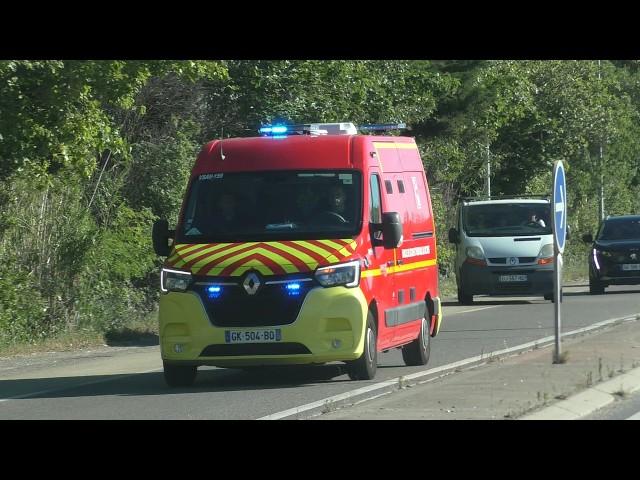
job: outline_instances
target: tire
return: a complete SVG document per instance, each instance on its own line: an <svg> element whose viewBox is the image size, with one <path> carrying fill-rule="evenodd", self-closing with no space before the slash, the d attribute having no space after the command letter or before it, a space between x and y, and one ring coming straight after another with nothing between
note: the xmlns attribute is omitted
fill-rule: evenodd
<svg viewBox="0 0 640 480"><path fill-rule="evenodd" d="M169 387L173 388L180 387L188 387L194 384L197 373L197 367L193 366L173 365L163 362L164 375L165 381Z"/></svg>
<svg viewBox="0 0 640 480"><path fill-rule="evenodd" d="M551 294L545 294L544 297L545 300L550 300L548 301L554 302L554 293L549 293Z"/></svg>
<svg viewBox="0 0 640 480"><path fill-rule="evenodd" d="M347 372L351 380L370 380L374 378L377 370L377 339L374 318L371 312L368 312L364 344L364 349L361 357L355 360L347 362Z"/></svg>
<svg viewBox="0 0 640 480"><path fill-rule="evenodd" d="M589 280L589 293L592 295L597 295L604 294L605 292L605 288L604 284L590 277Z"/></svg>
<svg viewBox="0 0 640 480"><path fill-rule="evenodd" d="M604 285L596 280L592 280L590 277L589 282L589 293L592 295L602 295L604 292Z"/></svg>
<svg viewBox="0 0 640 480"><path fill-rule="evenodd" d="M458 286L457 293L459 303L463 305L469 305L473 304L473 295L466 294L462 288L462 287Z"/></svg>
<svg viewBox="0 0 640 480"><path fill-rule="evenodd" d="M427 364L430 356L430 348L431 344L430 337L430 321L423 317L420 332L418 338L411 343L401 348L404 362L408 366L419 366Z"/></svg>

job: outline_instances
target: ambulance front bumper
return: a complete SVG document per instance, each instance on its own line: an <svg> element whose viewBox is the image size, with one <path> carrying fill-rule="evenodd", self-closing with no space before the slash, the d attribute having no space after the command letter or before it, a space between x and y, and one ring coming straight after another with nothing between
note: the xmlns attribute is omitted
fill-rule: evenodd
<svg viewBox="0 0 640 480"><path fill-rule="evenodd" d="M163 361L170 364L203 365L226 367L235 367L269 365L317 364L329 362L354 360L361 356L364 346L364 328L367 316L367 302L360 288L333 287L329 288L317 287L308 292L298 315L293 323L285 325L246 327L215 326L210 320L200 297L194 292L177 293L173 292L161 296L159 313L161 354Z"/></svg>

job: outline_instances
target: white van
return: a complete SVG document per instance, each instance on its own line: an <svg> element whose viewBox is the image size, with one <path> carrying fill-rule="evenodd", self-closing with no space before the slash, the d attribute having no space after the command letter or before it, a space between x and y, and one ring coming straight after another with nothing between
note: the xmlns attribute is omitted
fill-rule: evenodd
<svg viewBox="0 0 640 480"><path fill-rule="evenodd" d="M456 245L455 267L458 299L461 304L472 304L474 295L495 295L542 296L547 300L553 300L553 284L554 258L550 198L541 196L520 196L514 197L465 198L460 202L456 217L456 227L449 230L449 241Z"/></svg>

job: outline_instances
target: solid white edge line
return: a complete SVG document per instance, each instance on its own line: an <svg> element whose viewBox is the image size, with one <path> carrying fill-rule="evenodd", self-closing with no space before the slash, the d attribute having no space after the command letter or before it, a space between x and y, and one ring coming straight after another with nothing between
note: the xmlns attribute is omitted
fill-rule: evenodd
<svg viewBox="0 0 640 480"><path fill-rule="evenodd" d="M326 404L343 400L362 394L396 385L398 385L401 377L397 377L392 379L333 396L317 401L258 418L256 420L276 420L288 417L316 408L321 407ZM406 380L412 380L444 371L467 365L494 356L506 354L535 347L555 341L555 335L553 335L512 347L468 358L449 364L423 371L401 376ZM586 332L614 323L626 320L635 320L638 314L630 315L606 320L572 331L563 333L562 337L570 336Z"/></svg>
<svg viewBox="0 0 640 480"><path fill-rule="evenodd" d="M626 419L627 420L640 420L640 412L639 412L634 415Z"/></svg>

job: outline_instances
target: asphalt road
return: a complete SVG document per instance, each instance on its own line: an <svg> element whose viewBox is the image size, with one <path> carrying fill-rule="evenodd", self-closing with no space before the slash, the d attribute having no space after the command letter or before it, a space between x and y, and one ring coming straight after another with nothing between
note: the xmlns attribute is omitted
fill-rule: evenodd
<svg viewBox="0 0 640 480"><path fill-rule="evenodd" d="M552 303L539 298L522 298L476 297L476 303L463 307L452 301L444 303L444 322L440 334L433 339L431 359L427 367L405 367L398 349L380 354L378 373L373 381L351 382L339 364L301 368L272 369L253 374L238 370L201 367L195 384L192 388L170 390L164 384L158 347L108 349L68 356L57 356L48 361L46 356L30 365L13 365L8 361L0 362L0 419L256 419L402 376L443 366L478 355L489 355L493 352L554 335L554 308ZM640 313L640 288L632 286L609 287L604 296L590 296L585 285L574 287L566 287L562 311L562 330L566 332L608 319Z"/></svg>

